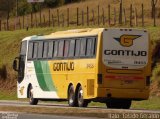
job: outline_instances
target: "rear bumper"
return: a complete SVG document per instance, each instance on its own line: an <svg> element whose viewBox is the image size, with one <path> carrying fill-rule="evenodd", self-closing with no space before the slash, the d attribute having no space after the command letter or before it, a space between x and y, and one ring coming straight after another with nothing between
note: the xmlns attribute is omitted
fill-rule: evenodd
<svg viewBox="0 0 160 119"><path fill-rule="evenodd" d="M149 98L149 88L147 89L123 89L107 88L98 88L97 97L110 98L117 98L121 99L119 98L127 99L140 100L144 100Z"/></svg>

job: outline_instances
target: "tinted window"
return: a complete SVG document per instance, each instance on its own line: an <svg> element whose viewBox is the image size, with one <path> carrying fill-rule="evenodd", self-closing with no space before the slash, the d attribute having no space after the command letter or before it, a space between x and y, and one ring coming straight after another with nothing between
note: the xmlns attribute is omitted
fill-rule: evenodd
<svg viewBox="0 0 160 119"><path fill-rule="evenodd" d="M97 43L97 42L96 38L93 38L93 47L92 45L93 49L93 55L96 55Z"/></svg>
<svg viewBox="0 0 160 119"><path fill-rule="evenodd" d="M38 48L38 58L42 58L43 50L43 41L39 41Z"/></svg>
<svg viewBox="0 0 160 119"><path fill-rule="evenodd" d="M32 58L33 54L32 56L33 52L33 43L31 42L29 43L28 52L28 59L32 59Z"/></svg>
<svg viewBox="0 0 160 119"><path fill-rule="evenodd" d="M54 50L54 57L57 57L58 51L58 41L55 41Z"/></svg>
<svg viewBox="0 0 160 119"><path fill-rule="evenodd" d="M47 58L48 56L48 42L44 42L43 54L43 58Z"/></svg>
<svg viewBox="0 0 160 119"><path fill-rule="evenodd" d="M33 57L34 59L37 58L38 50L38 44L39 43L35 42L33 48Z"/></svg>
<svg viewBox="0 0 160 119"><path fill-rule="evenodd" d="M26 55L27 43L27 41L23 41L21 44L21 49L20 54L22 55Z"/></svg>
<svg viewBox="0 0 160 119"><path fill-rule="evenodd" d="M77 39L76 42L75 55L75 56L79 56L80 48L80 39Z"/></svg>
<svg viewBox="0 0 160 119"><path fill-rule="evenodd" d="M70 42L69 53L69 57L73 57L75 53L75 40L71 40Z"/></svg>
<svg viewBox="0 0 160 119"><path fill-rule="evenodd" d="M80 52L80 56L85 56L86 54L86 40L87 39L83 38L81 40Z"/></svg>
<svg viewBox="0 0 160 119"><path fill-rule="evenodd" d="M96 52L97 43L96 38L97 37L87 37L89 38L84 38L68 39L64 40L66 39L53 40L55 41L50 40L46 41L47 40L39 41L29 42L28 51L28 59L34 59L39 58L37 59L42 59L42 60L47 58L49 59L59 57L65 57L65 58L69 57L73 57L78 58L79 56L82 57L90 57L95 56ZM22 43L21 50L21 54L25 53L25 43Z"/></svg>
<svg viewBox="0 0 160 119"><path fill-rule="evenodd" d="M67 57L68 56L69 48L70 41L68 40L66 40L64 46L64 57Z"/></svg>
<svg viewBox="0 0 160 119"><path fill-rule="evenodd" d="M64 41L60 41L59 43L58 52L58 57L63 57L64 47Z"/></svg>
<svg viewBox="0 0 160 119"><path fill-rule="evenodd" d="M87 41L87 51L86 55L89 56L91 56L95 55L95 44L96 46L95 42L95 38L88 38Z"/></svg>
<svg viewBox="0 0 160 119"><path fill-rule="evenodd" d="M49 47L48 51L49 49L48 54L48 58L52 58L53 56L54 43L55 42L51 41L49 43Z"/></svg>

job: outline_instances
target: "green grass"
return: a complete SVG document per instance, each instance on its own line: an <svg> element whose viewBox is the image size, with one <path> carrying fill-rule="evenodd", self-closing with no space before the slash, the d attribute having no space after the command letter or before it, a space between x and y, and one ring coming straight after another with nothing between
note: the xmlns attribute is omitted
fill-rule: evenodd
<svg viewBox="0 0 160 119"><path fill-rule="evenodd" d="M4 91L0 91L0 100L17 100L17 96L16 92L12 92Z"/></svg>
<svg viewBox="0 0 160 119"><path fill-rule="evenodd" d="M132 106L132 108L135 108L138 109L136 108L141 109L154 109L159 110L160 108L160 97L150 97L149 100L139 101L133 101Z"/></svg>

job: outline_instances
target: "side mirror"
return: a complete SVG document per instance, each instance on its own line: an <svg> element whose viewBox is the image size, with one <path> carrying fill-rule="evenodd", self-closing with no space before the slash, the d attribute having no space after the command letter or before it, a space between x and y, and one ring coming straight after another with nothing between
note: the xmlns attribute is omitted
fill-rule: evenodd
<svg viewBox="0 0 160 119"><path fill-rule="evenodd" d="M16 57L13 62L13 69L16 71L18 71L18 66L17 59L18 59L20 58Z"/></svg>

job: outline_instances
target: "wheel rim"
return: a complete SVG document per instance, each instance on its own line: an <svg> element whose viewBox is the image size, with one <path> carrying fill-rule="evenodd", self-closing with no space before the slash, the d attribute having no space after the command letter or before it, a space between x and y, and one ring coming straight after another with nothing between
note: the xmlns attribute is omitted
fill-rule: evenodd
<svg viewBox="0 0 160 119"><path fill-rule="evenodd" d="M32 88L29 93L29 100L30 102L34 99L33 98Z"/></svg>
<svg viewBox="0 0 160 119"><path fill-rule="evenodd" d="M74 93L72 89L71 89L69 93L69 104L72 104L74 101Z"/></svg>
<svg viewBox="0 0 160 119"><path fill-rule="evenodd" d="M78 101L81 106L83 102L83 91L81 87L78 94Z"/></svg>

